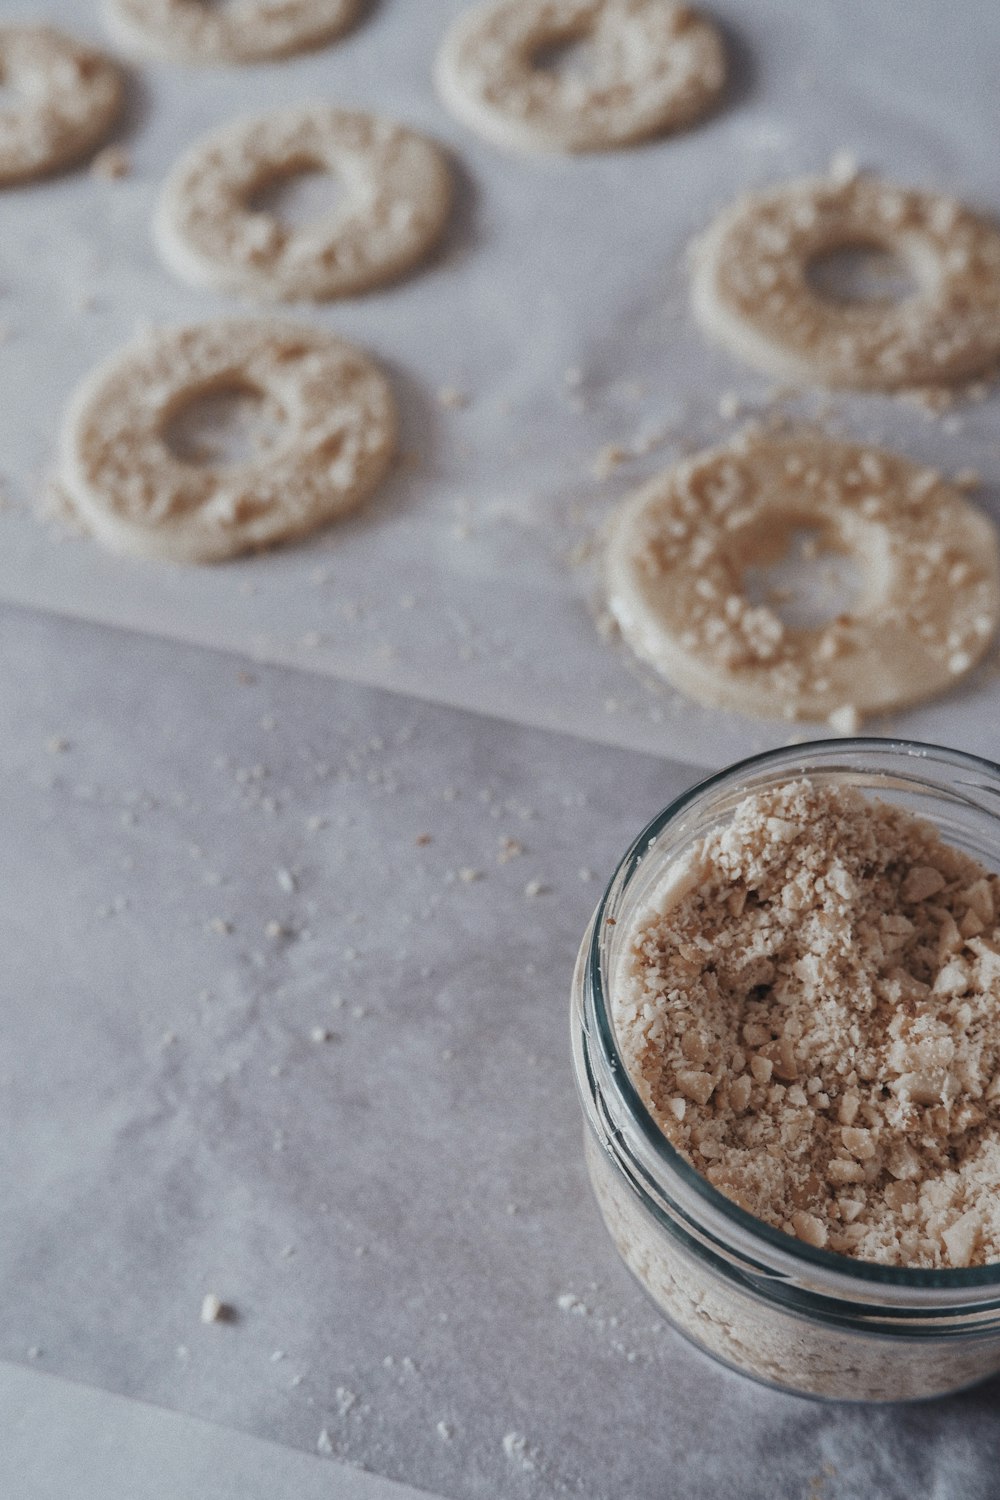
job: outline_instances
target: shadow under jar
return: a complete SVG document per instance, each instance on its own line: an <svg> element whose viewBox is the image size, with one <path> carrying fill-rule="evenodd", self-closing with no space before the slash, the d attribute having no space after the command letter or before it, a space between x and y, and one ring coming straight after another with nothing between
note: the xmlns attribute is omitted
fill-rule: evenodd
<svg viewBox="0 0 1000 1500"><path fill-rule="evenodd" d="M585 1151L589 1175L606 1227L627 1266L676 1327L719 1361L772 1386L813 1397L893 1402L936 1396L973 1384L1000 1370L1000 1262L959 1269L924 1270L878 1264L811 1247L744 1211L691 1166L665 1137L639 1097L618 1047L612 1013L615 976L639 914L670 867L698 841L727 822L742 799L804 777L816 784L850 786L931 822L945 842L966 852L992 871L1000 870L1000 765L941 747L881 739L850 739L794 747L750 758L700 783L668 806L642 833L621 861L584 937L573 982L572 1035L576 1078L585 1116Z"/></svg>

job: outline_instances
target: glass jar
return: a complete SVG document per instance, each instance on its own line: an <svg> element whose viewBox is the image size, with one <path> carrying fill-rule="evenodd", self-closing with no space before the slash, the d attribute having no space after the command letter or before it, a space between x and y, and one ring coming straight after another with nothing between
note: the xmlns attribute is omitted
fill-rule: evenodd
<svg viewBox="0 0 1000 1500"><path fill-rule="evenodd" d="M929 1397L973 1384L1000 1369L1000 1263L964 1269L924 1270L880 1265L813 1248L745 1212L692 1167L667 1140L643 1105L618 1050L610 1006L616 966L628 942L631 924L666 870L692 843L726 822L742 798L805 775L817 783L849 784L933 822L945 841L969 853L993 871L1000 869L1000 766L966 754L929 745L881 739L821 741L759 755L707 779L670 804L642 833L620 863L584 937L573 983L572 1022L576 1077L586 1120L585 1151L590 1178L606 1226L627 1266L675 1326L720 1361L773 1386L814 1397L888 1402Z"/></svg>

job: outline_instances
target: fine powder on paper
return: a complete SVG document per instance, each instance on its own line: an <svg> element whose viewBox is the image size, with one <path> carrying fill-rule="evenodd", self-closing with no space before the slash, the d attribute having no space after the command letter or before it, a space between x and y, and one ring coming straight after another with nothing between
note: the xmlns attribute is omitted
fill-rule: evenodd
<svg viewBox="0 0 1000 1500"><path fill-rule="evenodd" d="M749 1212L811 1245L885 1265L962 1268L1000 1258L1000 878L940 838L930 822L850 788L801 780L744 798L729 823L703 839L673 870L635 926L616 984L613 1009L620 1048L644 1102L671 1143L715 1186Z"/></svg>

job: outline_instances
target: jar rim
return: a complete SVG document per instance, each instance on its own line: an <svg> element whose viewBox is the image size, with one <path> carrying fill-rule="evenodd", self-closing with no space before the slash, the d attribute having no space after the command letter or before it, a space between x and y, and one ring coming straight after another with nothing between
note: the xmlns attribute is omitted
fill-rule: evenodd
<svg viewBox="0 0 1000 1500"><path fill-rule="evenodd" d="M674 799L646 825L619 862L596 908L585 959L585 972L596 1025L594 1037L630 1120L654 1161L676 1177L719 1218L788 1261L834 1274L837 1279L917 1291L1000 1291L1000 1260L968 1268L925 1268L885 1265L810 1246L745 1210L719 1190L672 1145L643 1102L620 1051L606 991L602 961L602 936L609 918L609 904L620 895L662 832L698 799L757 770L787 768L789 775L809 775L819 768L803 763L817 754L842 756L851 752L876 756L907 755L919 760L943 762L955 769L984 774L995 784L988 789L998 798L995 814L1000 821L1000 764L968 752L919 741L864 736L822 739L754 754L700 780Z"/></svg>

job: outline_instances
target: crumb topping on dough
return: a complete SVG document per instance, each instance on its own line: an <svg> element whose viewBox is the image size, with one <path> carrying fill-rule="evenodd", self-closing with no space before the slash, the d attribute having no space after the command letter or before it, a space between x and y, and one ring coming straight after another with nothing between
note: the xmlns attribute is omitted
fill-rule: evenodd
<svg viewBox="0 0 1000 1500"><path fill-rule="evenodd" d="M100 143L112 128L121 110L125 84L119 67L108 57L49 26L5 24L0 25L0 76L10 87L14 102L0 109L0 186L21 182L71 164Z"/></svg>
<svg viewBox="0 0 1000 1500"><path fill-rule="evenodd" d="M401 276L426 256L444 231L452 201L452 179L442 151L430 140L391 121L361 112L308 104L229 124L201 139L180 158L165 184L155 222L157 243L171 267L186 280L267 299L324 298L358 293ZM309 170L327 172L342 188L342 202L310 224L293 229L272 213L253 206L255 193Z"/></svg>
<svg viewBox="0 0 1000 1500"><path fill-rule="evenodd" d="M305 534L362 503L385 474L396 448L396 411L389 384L375 363L359 350L322 330L270 319L227 319L153 332L111 357L82 383L69 407L63 430L62 477L84 524L113 549L184 562L214 562ZM168 427L179 410L203 397L232 392L260 394L262 411L278 428L275 441L244 461L190 463L171 450Z"/></svg>
<svg viewBox="0 0 1000 1500"><path fill-rule="evenodd" d="M655 0L495 0L463 11L447 33L435 71L443 99L462 120L501 146L572 151L606 150L691 124L715 104L726 82L726 58L721 38L714 24L688 7ZM591 44L588 70L562 72L539 64L547 50L580 40Z"/></svg>
<svg viewBox="0 0 1000 1500"><path fill-rule="evenodd" d="M1000 609L1000 562L995 527L937 473L886 450L838 442L808 431L781 437L749 430L734 442L674 466L624 503L608 530L607 579L609 606L633 649L682 690L701 701L760 715L833 719L834 727L851 730L865 713L901 706L945 689L979 662L996 630ZM796 527L813 527L822 551L853 557L864 583L852 609L813 627L790 628L771 604L751 600L743 579L748 565L773 563Z"/></svg>
<svg viewBox="0 0 1000 1500"><path fill-rule="evenodd" d="M121 42L142 55L200 63L248 63L283 57L333 41L353 23L359 8L359 0L241 0L225 5L208 4L201 0L106 0L106 17Z"/></svg>
<svg viewBox="0 0 1000 1500"><path fill-rule="evenodd" d="M848 387L886 389L953 383L990 370L1000 355L1000 229L952 198L901 187L865 174L841 174L824 179L808 178L743 197L723 213L694 247L694 306L706 328L754 364L780 376ZM842 304L813 290L807 277L811 263L840 250L881 249L897 256L917 282L915 294L898 300Z"/></svg>

